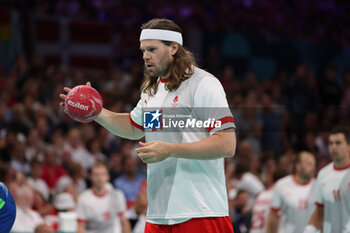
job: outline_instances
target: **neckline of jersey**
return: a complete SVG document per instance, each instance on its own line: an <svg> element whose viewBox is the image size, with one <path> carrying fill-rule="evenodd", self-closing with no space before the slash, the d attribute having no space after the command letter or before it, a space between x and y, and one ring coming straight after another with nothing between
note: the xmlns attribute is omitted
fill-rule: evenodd
<svg viewBox="0 0 350 233"><path fill-rule="evenodd" d="M311 183L312 179L311 177L310 180L308 182L304 183L299 182L296 178L296 175L291 176L293 177L293 181L298 185L305 186Z"/></svg>
<svg viewBox="0 0 350 233"><path fill-rule="evenodd" d="M95 195L96 197L100 197L101 198L107 195L108 193L108 189L106 188L104 192L102 194L98 194L93 188L91 189L94 196Z"/></svg>
<svg viewBox="0 0 350 233"><path fill-rule="evenodd" d="M169 82L170 78L171 77L164 78L160 77L160 82L164 83Z"/></svg>
<svg viewBox="0 0 350 233"><path fill-rule="evenodd" d="M347 165L343 167L339 168L335 167L335 163L333 163L333 166L334 170L340 171L350 168L350 164Z"/></svg>

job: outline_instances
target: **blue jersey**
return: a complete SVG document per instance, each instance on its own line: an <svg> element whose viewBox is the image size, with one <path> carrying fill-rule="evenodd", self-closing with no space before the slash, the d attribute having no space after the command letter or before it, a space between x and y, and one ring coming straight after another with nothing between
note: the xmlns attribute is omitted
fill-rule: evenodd
<svg viewBox="0 0 350 233"><path fill-rule="evenodd" d="M10 192L5 185L1 182L0 183L0 232L8 233L11 229L15 220L16 216L16 208L14 200Z"/></svg>

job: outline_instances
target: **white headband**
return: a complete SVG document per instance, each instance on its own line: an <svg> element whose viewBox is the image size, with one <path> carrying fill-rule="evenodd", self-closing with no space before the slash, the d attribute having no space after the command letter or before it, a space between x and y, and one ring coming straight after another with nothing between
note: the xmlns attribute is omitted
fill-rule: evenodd
<svg viewBox="0 0 350 233"><path fill-rule="evenodd" d="M182 34L179 32L169 30L157 29L143 29L140 36L140 41L145 40L154 40L152 39L158 40L171 41L176 42L181 45L183 44Z"/></svg>

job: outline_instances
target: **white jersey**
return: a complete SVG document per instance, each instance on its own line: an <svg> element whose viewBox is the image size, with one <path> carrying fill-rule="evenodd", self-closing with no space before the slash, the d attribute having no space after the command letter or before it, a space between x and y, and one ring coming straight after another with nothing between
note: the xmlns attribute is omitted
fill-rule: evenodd
<svg viewBox="0 0 350 233"><path fill-rule="evenodd" d="M298 183L294 175L289 175L279 180L276 184L271 207L271 210L276 211L280 211L281 215L279 226L279 233L298 233L303 232L308 223L313 212L315 208L314 201L315 203L315 198L316 184L315 179L311 179L308 183L304 184Z"/></svg>
<svg viewBox="0 0 350 233"><path fill-rule="evenodd" d="M101 195L96 194L92 189L88 189L81 194L78 199L77 210L77 215L78 221L86 223L86 233L107 233L114 232L119 216L126 212L126 203L125 198L122 192L118 190L112 189L107 189L105 193Z"/></svg>
<svg viewBox="0 0 350 233"><path fill-rule="evenodd" d="M177 158L171 157L157 163L152 163L147 165L147 190L148 200L147 221L156 224L173 224L183 222L193 217L222 216L228 216L228 203L224 172L224 162L223 158L212 160L201 160ZM134 126L142 129L144 124L143 119L143 108L154 108L154 110L171 109L175 111L180 108L189 108L196 118L205 121L207 116L202 109L212 110L216 120L218 120L222 123L221 127L212 127L204 128L199 132L186 132L182 131L174 132L151 131L145 130L145 136L146 142L155 141L161 141L173 143L186 143L199 141L208 137L221 130L235 127L233 118L228 106L224 90L219 80L209 73L201 69L195 67L193 76L182 83L177 90L170 92L165 89L165 84L164 80L160 80L157 93L152 97L146 94L142 93L141 98L137 105L130 114L131 121ZM220 108L228 110L225 113L220 115L214 108Z"/></svg>
<svg viewBox="0 0 350 233"><path fill-rule="evenodd" d="M17 206L16 207L16 218L13 226L11 230L11 232L34 232L36 226L42 223L44 223L44 221L40 214L36 211L29 209L22 209L21 207ZM1 233L1 228L0 231Z"/></svg>
<svg viewBox="0 0 350 233"><path fill-rule="evenodd" d="M350 165L344 168L340 169L335 168L334 163L331 163L319 171L317 179L317 188L316 205L323 206L324 208L324 214L323 233L350 233Z"/></svg>
<svg viewBox="0 0 350 233"><path fill-rule="evenodd" d="M274 190L274 188L270 188L272 189L265 190L260 193L255 201L255 203L253 209L252 221L250 231L250 233L266 233L267 218L268 218L270 211L273 196Z"/></svg>

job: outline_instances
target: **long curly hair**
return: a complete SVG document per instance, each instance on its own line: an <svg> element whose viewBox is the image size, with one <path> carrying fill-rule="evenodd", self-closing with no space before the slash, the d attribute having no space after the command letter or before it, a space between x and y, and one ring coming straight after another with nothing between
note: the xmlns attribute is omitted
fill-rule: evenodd
<svg viewBox="0 0 350 233"><path fill-rule="evenodd" d="M196 64L195 59L192 53L183 47L180 44L178 50L174 56L173 62L170 68L170 76L169 80L165 85L166 90L171 91L175 91L180 85L183 81L191 77L194 71L193 68ZM167 19L152 19L146 23L141 26L141 29L161 29L174 31L182 33L181 28L172 21ZM140 89L142 93L143 92L151 96L153 96L157 92L159 81L158 77L154 77L149 74L145 68L144 75L144 79ZM173 43L177 43L170 41L160 41L169 47Z"/></svg>

